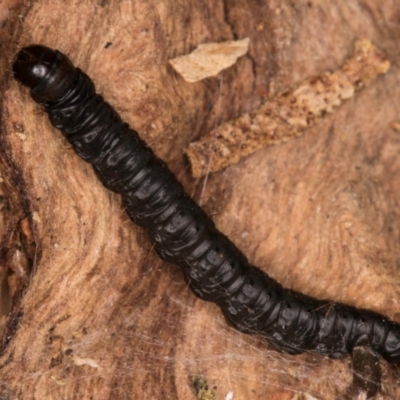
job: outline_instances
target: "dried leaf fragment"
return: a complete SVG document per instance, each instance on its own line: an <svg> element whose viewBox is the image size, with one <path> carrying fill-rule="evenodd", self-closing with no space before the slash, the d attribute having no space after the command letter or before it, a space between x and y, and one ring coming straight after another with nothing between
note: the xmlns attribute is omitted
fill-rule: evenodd
<svg viewBox="0 0 400 400"><path fill-rule="evenodd" d="M193 52L187 55L179 57L169 60L170 65L189 83L193 83L202 80L206 78L215 76L223 70L228 68L234 64L238 58L246 54L249 46L249 38L236 41L229 41L218 43L208 43L199 45Z"/></svg>
<svg viewBox="0 0 400 400"><path fill-rule="evenodd" d="M193 177L199 177L209 172L216 172L265 146L285 141L292 137L300 136L303 131L317 122L326 113L332 113L343 101L352 97L356 91L364 87L379 74L386 73L390 67L390 63L376 47L368 40L360 40L355 43L354 55L345 64L342 68L332 73L327 72L315 78L308 80L295 90L277 96L268 100L258 109L248 114L244 114L237 119L226 123L216 128L204 136L198 141L190 144L185 152L191 162Z"/></svg>

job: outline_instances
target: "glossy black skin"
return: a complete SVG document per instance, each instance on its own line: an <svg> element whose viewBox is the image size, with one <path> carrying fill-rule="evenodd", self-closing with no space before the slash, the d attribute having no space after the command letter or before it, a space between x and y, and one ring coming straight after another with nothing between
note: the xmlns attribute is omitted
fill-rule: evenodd
<svg viewBox="0 0 400 400"><path fill-rule="evenodd" d="M201 298L219 305L228 322L241 331L263 335L278 349L294 355L309 350L334 358L347 356L356 345L367 345L390 362L400 363L400 326L383 316L376 313L329 301L320 301L297 292L285 289L276 281L259 269L249 264L248 260L228 238L217 230L211 218L184 192L183 188L166 166L139 137L95 91L94 85L88 76L74 66L64 54L43 46L35 45L23 49L19 52L13 65L14 75L17 80L30 88L33 99L45 108L53 125L58 128L72 145L80 157L91 164L102 183L109 189L120 194L130 217L136 223L146 229L155 245L155 249L162 259L180 266L192 290Z"/></svg>

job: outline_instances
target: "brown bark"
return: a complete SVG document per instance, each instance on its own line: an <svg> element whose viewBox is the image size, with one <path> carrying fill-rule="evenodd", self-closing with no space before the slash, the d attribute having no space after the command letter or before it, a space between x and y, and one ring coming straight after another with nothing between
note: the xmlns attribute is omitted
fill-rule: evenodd
<svg viewBox="0 0 400 400"><path fill-rule="evenodd" d="M6 320L0 368L1 397L5 399L196 399L192 376L202 376L221 400L231 390L235 399L299 399L308 394L321 399L342 398L352 380L349 360L331 361L310 353L295 357L275 352L266 341L229 329L217 307L199 300L190 292L177 267L159 261L144 232L126 218L119 198L102 187L89 166L80 160L22 88L11 78L10 61L18 48L34 42L60 49L93 78L98 90L169 164L188 190L213 215L219 228L234 240L252 262L289 287L320 298L328 298L381 312L399 322L400 187L399 132L395 129L400 102L399 71L400 3L389 0L294 1L202 0L56 2L53 0L23 3L9 13L1 29L1 146L2 176L10 190L8 222L1 244L1 275L7 277L13 304ZM352 53L354 41L366 37L385 53L392 65L391 70L299 138L279 146L262 149L243 161L203 180L192 180L182 151L190 142L220 123L257 107L266 98L292 88L310 77L339 68ZM185 83L167 64L168 59L190 52L202 42L229 40L250 37L250 52L218 77L194 84ZM400 397L392 368L382 361L384 371L382 398Z"/></svg>

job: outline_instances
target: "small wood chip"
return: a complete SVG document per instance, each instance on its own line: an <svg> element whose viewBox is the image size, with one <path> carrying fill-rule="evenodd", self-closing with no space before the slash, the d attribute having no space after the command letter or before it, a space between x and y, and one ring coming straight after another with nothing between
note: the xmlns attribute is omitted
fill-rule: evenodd
<svg viewBox="0 0 400 400"><path fill-rule="evenodd" d="M213 43L201 44L190 54L169 60L170 65L183 77L186 82L193 83L202 80L206 78L215 76L223 70L228 68L234 64L238 58L246 54L249 46L249 38L236 41L229 41L218 43Z"/></svg>
<svg viewBox="0 0 400 400"><path fill-rule="evenodd" d="M216 396L214 391L213 390L209 388L209 386L207 382L203 377L199 376L192 376L191 378L193 386L196 392L197 399L200 400L216 400Z"/></svg>
<svg viewBox="0 0 400 400"><path fill-rule="evenodd" d="M191 164L193 177L199 177L211 172L215 172L222 169L259 149L264 146L279 143L300 135L304 130L313 125L326 113L332 113L343 101L352 97L356 91L364 87L379 74L386 73L390 67L390 63L378 49L368 40L360 40L355 43L354 56L346 62L342 68L332 73L327 72L304 83L293 91L284 93L266 101L260 108L248 114L244 114L237 119L224 124L211 131L198 141L191 144L185 151Z"/></svg>

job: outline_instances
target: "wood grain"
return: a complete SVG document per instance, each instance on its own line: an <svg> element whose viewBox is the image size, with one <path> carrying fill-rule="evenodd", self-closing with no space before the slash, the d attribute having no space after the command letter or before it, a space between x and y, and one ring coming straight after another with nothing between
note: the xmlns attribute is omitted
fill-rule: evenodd
<svg viewBox="0 0 400 400"><path fill-rule="evenodd" d="M275 352L266 342L229 329L216 306L200 301L188 290L178 268L158 261L144 232L127 220L118 197L102 187L90 167L80 160L22 88L11 78L10 63L17 49L34 42L60 49L93 78L98 90L167 162L188 190L212 214L219 228L235 241L250 260L286 286L320 298L329 298L383 313L399 323L400 187L400 137L392 124L399 120L399 69L400 5L392 0L308 1L174 1L43 1L15 3L0 31L1 47L0 149L1 175L8 187L10 210L0 255L1 271L15 292L6 322L0 366L1 397L5 399L196 399L192 376L202 376L221 400L231 390L235 399L300 399L308 395L320 399L343 398L351 382L350 360L332 361L310 354L294 357ZM385 53L392 65L390 71L301 137L280 146L262 149L238 164L202 180L192 180L182 149L217 125L259 106L266 98L291 89L315 75L339 68L352 53L354 41L360 38L368 38ZM168 65L167 59L188 53L202 43L237 39L250 37L250 52L218 77L194 84L185 83ZM381 398L399 398L396 370L381 361L384 372ZM17 277L9 262L21 248L28 263L27 278Z"/></svg>

